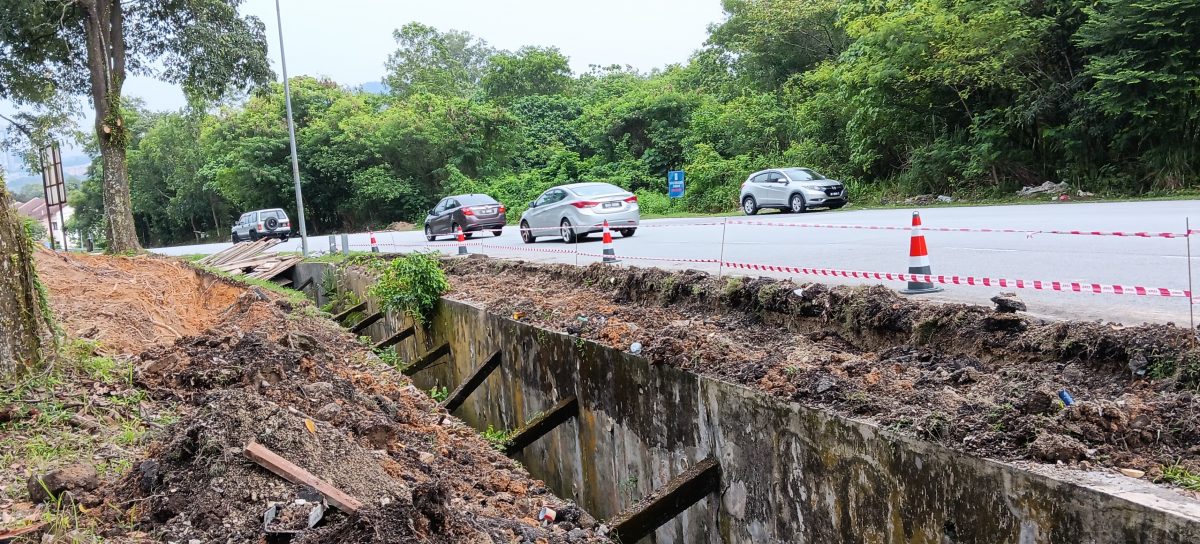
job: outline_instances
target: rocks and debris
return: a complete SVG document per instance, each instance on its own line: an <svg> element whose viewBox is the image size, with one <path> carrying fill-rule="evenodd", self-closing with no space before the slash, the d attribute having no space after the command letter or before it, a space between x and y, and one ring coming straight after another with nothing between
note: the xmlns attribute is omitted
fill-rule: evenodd
<svg viewBox="0 0 1200 544"><path fill-rule="evenodd" d="M80 278L93 293L88 320L63 320L68 335L99 326L102 347L121 346L134 371L128 394L138 391L140 411L153 415L170 405L171 423L159 425L144 448L96 451L103 459L124 460L130 468L122 474L100 474L94 491L85 491L87 512L78 522L114 541L257 542L264 538L264 513L271 504L296 504L297 486L242 456L246 443L257 443L363 503L356 511L328 508L319 524L292 537L293 543L474 542L566 542L566 529L538 526L534 518L542 506L564 503L469 427L436 409L438 404L399 373L384 364L349 333L301 305L279 305L271 292L254 293L245 287L158 257L54 257L38 261L55 309L77 307L83 297L56 282ZM150 343L125 323L108 323L128 301L144 301L161 313L154 317L183 334L161 333ZM295 529L296 514L284 508L280 529ZM588 528L580 541L601 543L605 539ZM93 399L95 413L110 403L97 393Z"/></svg>
<svg viewBox="0 0 1200 544"><path fill-rule="evenodd" d="M930 194L924 194L906 198L903 202L909 205L920 205L931 204L937 200L937 196Z"/></svg>
<svg viewBox="0 0 1200 544"><path fill-rule="evenodd" d="M417 225L410 223L401 221L397 221L392 223L387 226L385 230L390 231L410 231L417 230Z"/></svg>
<svg viewBox="0 0 1200 544"><path fill-rule="evenodd" d="M1145 471L1134 469L1123 468L1119 471L1124 475L1133 478L1141 478L1145 476Z"/></svg>
<svg viewBox="0 0 1200 544"><path fill-rule="evenodd" d="M1193 472L1200 472L1200 406L1190 391L1200 384L1182 381L1181 374L1166 378L1131 375L1131 365L1146 369L1180 368L1183 360L1200 360L1200 353L1190 352L1188 330L1170 325L1119 327L1101 323L1042 320L1022 313L1001 313L982 306L912 301L884 287L832 287L763 278L718 278L696 271L675 272L629 267L545 265L510 261L457 262L446 263L452 289L450 297L507 317L518 304L530 324L561 331L584 314L590 319L576 329L579 336L625 352L635 340L643 345L641 356L653 364L663 364L757 388L783 399L861 419L975 454L1010 461L1051 459L1051 463L1151 470L1181 460ZM1057 396L1061 389L1074 395L1069 405ZM1030 447L1044 433L1038 448Z"/></svg>
<svg viewBox="0 0 1200 544"><path fill-rule="evenodd" d="M951 203L955 201L956 200L952 197L947 195L940 195L937 197L937 201L944 203Z"/></svg>
<svg viewBox="0 0 1200 544"><path fill-rule="evenodd" d="M1042 194L1046 194L1054 196L1067 193L1070 189L1069 185L1065 182L1056 183L1047 181L1042 184L1037 186L1028 186L1024 187L1017 192L1018 196L1024 197Z"/></svg>
<svg viewBox="0 0 1200 544"><path fill-rule="evenodd" d="M990 299L995 305L996 311L1002 313L1014 313L1020 311L1027 311L1027 306L1015 293L1009 292L998 294Z"/></svg>
<svg viewBox="0 0 1200 544"><path fill-rule="evenodd" d="M30 502L37 503L56 500L64 493L70 493L77 497L82 493L96 490L99 486L98 474L94 466L87 464L75 464L55 470L43 475L34 475L29 478L27 485Z"/></svg>

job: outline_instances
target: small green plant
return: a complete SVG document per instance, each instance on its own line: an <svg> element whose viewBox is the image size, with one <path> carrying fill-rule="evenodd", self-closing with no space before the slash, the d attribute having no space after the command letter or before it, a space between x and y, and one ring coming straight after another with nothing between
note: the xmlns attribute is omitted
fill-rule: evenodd
<svg viewBox="0 0 1200 544"><path fill-rule="evenodd" d="M383 271L379 280L370 290L371 295L380 301L385 310L401 311L422 323L427 323L439 299L449 288L449 284L437 258L433 255L419 252L405 255L392 261Z"/></svg>
<svg viewBox="0 0 1200 544"><path fill-rule="evenodd" d="M619 486L628 500L628 504L632 504L636 503L638 499L637 492L637 488L639 480L636 475L631 475L621 482Z"/></svg>
<svg viewBox="0 0 1200 544"><path fill-rule="evenodd" d="M484 439L490 443L495 449L502 451L512 437L512 431L496 429L489 423L488 429L482 433Z"/></svg>
<svg viewBox="0 0 1200 544"><path fill-rule="evenodd" d="M375 350L375 353L383 363L392 368L398 370L403 366L402 361L400 361L398 353L392 348L383 348L381 349Z"/></svg>
<svg viewBox="0 0 1200 544"><path fill-rule="evenodd" d="M448 387L444 386L439 387L435 386L430 389L429 394L433 400L440 403L445 401L449 395Z"/></svg>
<svg viewBox="0 0 1200 544"><path fill-rule="evenodd" d="M790 376L794 376L796 374L800 371L799 367L795 365L789 365L784 368L783 371L786 375Z"/></svg>
<svg viewBox="0 0 1200 544"><path fill-rule="evenodd" d="M1168 466L1163 466L1160 480L1193 491L1200 491L1200 475L1191 471L1179 464Z"/></svg>

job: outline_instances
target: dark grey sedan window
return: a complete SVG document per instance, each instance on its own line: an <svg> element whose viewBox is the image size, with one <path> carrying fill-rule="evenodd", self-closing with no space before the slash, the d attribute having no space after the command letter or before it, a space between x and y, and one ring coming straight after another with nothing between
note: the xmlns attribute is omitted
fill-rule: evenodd
<svg viewBox="0 0 1200 544"><path fill-rule="evenodd" d="M493 205L498 203L496 200L487 195L479 194L473 195L464 195L457 197L461 205L471 206L488 205Z"/></svg>

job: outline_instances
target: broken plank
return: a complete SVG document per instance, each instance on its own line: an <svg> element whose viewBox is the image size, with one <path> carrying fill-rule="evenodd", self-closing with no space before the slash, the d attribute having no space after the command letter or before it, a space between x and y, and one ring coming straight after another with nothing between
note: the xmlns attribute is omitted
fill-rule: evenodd
<svg viewBox="0 0 1200 544"><path fill-rule="evenodd" d="M380 320L383 316L383 312L376 312L365 317L350 328L350 332L357 335L370 326Z"/></svg>
<svg viewBox="0 0 1200 544"><path fill-rule="evenodd" d="M402 373L410 376L424 369L439 359L450 354L450 348L449 343L445 343L428 353L416 362L403 368Z"/></svg>
<svg viewBox="0 0 1200 544"><path fill-rule="evenodd" d="M310 277L303 282L297 287L295 289L298 291L303 291L314 283L314 277Z"/></svg>
<svg viewBox="0 0 1200 544"><path fill-rule="evenodd" d="M244 448L244 454L253 461L275 474L295 484L310 486L325 496L330 503L347 513L353 513L362 507L362 502L351 496L304 469L296 465L256 442L251 442Z"/></svg>
<svg viewBox="0 0 1200 544"><path fill-rule="evenodd" d="M561 401L514 433L506 443L504 449L506 455L516 454L564 422L578 415L578 403L576 397L572 396Z"/></svg>
<svg viewBox="0 0 1200 544"><path fill-rule="evenodd" d="M390 337L375 344L372 349L376 350L385 349L395 345L406 338L415 334L415 326L410 326ZM311 278L298 289L302 290L306 284L311 283L312 279Z"/></svg>
<svg viewBox="0 0 1200 544"><path fill-rule="evenodd" d="M650 499L643 501L610 520L608 524L613 528L613 540L619 542L636 542L649 535L659 527L670 521L689 507L719 489L720 481L720 466L714 458L708 457L669 481L666 485L653 493Z"/></svg>
<svg viewBox="0 0 1200 544"><path fill-rule="evenodd" d="M452 412L458 408L471 394L491 373L496 368L500 365L502 358L501 352L497 351L481 366L473 372L471 376L461 384L443 401L442 405L448 412Z"/></svg>
<svg viewBox="0 0 1200 544"><path fill-rule="evenodd" d="M364 310L367 306L367 302L364 301L347 309L335 315L332 319L335 321L340 322L352 313Z"/></svg>

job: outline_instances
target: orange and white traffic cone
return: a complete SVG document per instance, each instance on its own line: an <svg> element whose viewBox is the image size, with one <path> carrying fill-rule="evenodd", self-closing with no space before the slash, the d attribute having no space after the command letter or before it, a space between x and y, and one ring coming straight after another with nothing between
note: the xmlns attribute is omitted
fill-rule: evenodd
<svg viewBox="0 0 1200 544"><path fill-rule="evenodd" d="M458 256L464 256L468 255L465 236L460 225L457 229L456 235L458 247Z"/></svg>
<svg viewBox="0 0 1200 544"><path fill-rule="evenodd" d="M375 236L373 232L374 231L370 231L370 241L371 251L374 253L379 253L379 247Z"/></svg>
<svg viewBox="0 0 1200 544"><path fill-rule="evenodd" d="M607 220L603 221L603 233L602 237L603 251L603 263L614 263L621 262L617 258L614 250L612 246L612 237Z"/></svg>
<svg viewBox="0 0 1200 544"><path fill-rule="evenodd" d="M910 247L910 255L909 274L918 275L928 275L932 273L926 242L921 229L922 223L918 212L914 211L912 219L912 233ZM910 280L906 289L900 291L905 294L921 294L939 292L943 290L932 283L914 281Z"/></svg>

